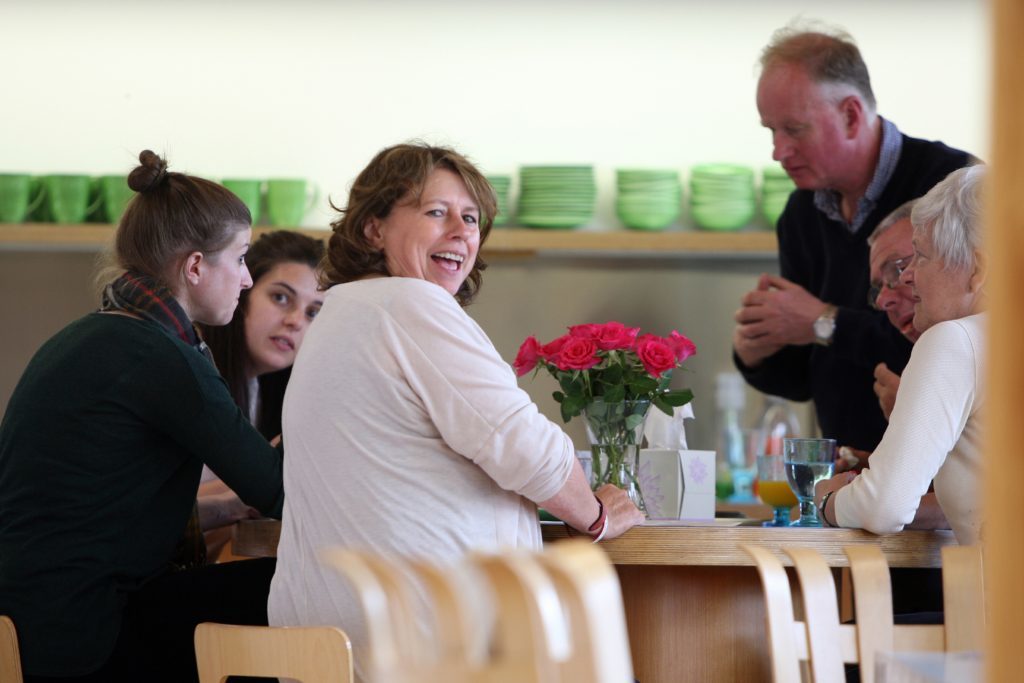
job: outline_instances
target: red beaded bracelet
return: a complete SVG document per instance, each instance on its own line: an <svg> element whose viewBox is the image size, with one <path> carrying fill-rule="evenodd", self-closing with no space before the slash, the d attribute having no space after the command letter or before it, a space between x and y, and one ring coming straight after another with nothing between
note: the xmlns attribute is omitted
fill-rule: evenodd
<svg viewBox="0 0 1024 683"><path fill-rule="evenodd" d="M599 505L599 513L597 518L593 524L588 527L588 532L594 539L594 543L601 541L605 535L607 531L609 519L603 503L600 498L594 495Z"/></svg>

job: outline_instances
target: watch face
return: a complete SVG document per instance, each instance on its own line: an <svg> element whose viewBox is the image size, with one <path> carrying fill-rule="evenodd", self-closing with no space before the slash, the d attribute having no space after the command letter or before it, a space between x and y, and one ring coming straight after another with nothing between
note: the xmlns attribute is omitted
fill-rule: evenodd
<svg viewBox="0 0 1024 683"><path fill-rule="evenodd" d="M813 325L815 335L820 339L829 339L833 334L835 323L834 319L830 318L818 318Z"/></svg>

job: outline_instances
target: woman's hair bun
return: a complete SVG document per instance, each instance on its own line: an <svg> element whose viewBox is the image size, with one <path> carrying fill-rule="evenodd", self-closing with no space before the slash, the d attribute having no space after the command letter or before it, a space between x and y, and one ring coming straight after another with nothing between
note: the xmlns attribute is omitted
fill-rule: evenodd
<svg viewBox="0 0 1024 683"><path fill-rule="evenodd" d="M160 156L150 150L143 150L139 156L140 166L136 167L128 176L128 185L134 191L142 193L152 190L160 186L166 177L167 164Z"/></svg>

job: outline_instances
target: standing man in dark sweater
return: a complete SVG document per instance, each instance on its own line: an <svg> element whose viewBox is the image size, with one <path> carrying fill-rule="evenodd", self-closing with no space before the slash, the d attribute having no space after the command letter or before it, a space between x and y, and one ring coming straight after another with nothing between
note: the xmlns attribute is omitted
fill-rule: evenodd
<svg viewBox="0 0 1024 683"><path fill-rule="evenodd" d="M850 35L783 29L777 31L761 56L762 71L757 90L757 105L763 125L773 133L774 159L780 162L797 186L777 224L781 276L761 275L756 288L743 297L733 338L735 363L750 384L764 392L800 401L813 399L823 434L856 449L873 451L887 425L873 390L873 369L880 362L899 374L909 358L911 345L888 321L885 314L871 309L868 301L869 271L867 238L881 219L909 199L921 196L952 171L969 163L970 155L940 143L905 137L891 122L878 117L867 69Z"/></svg>

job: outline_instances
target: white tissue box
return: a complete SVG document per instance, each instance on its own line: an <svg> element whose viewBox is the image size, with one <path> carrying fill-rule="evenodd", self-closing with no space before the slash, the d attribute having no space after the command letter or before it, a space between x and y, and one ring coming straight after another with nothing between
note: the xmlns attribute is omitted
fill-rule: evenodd
<svg viewBox="0 0 1024 683"><path fill-rule="evenodd" d="M713 519L715 514L715 452L705 451L669 449L641 449L639 456L639 467L638 478L649 517L653 519Z"/></svg>
<svg viewBox="0 0 1024 683"><path fill-rule="evenodd" d="M702 519L706 520L715 518L716 498L715 492L716 462L716 455L715 451L699 450L680 450L685 489L685 493L679 517L683 519Z"/></svg>

